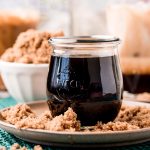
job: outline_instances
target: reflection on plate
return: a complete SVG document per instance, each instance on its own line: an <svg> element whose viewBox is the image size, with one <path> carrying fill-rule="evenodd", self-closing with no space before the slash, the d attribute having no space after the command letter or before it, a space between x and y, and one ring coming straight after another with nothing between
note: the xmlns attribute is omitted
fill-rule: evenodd
<svg viewBox="0 0 150 150"><path fill-rule="evenodd" d="M118 131L103 133L75 132L50 131L30 129L17 129L15 126L5 122L0 117L0 128L1 128L17 137L26 141L38 144L41 144L55 146L59 146L80 147L103 147L116 146L127 145L145 142L150 140L150 128L141 129L129 131ZM45 101L37 101L39 102L35 102L29 103L29 105L32 109L34 111L37 113L40 113L46 110L48 110L48 107ZM139 102L124 101L125 104L132 106L134 105L150 107L150 104Z"/></svg>

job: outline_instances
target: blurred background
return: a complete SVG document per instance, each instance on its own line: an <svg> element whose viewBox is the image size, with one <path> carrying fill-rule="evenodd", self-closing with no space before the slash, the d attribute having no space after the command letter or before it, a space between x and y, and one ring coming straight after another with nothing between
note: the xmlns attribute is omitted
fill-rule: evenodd
<svg viewBox="0 0 150 150"><path fill-rule="evenodd" d="M120 37L121 40L121 44L119 48L120 59L124 82L124 89L131 93L135 93L150 92L150 16L150 0L79 0L81 1L73 0L8 0L1 0L0 3L0 54L2 54L7 48L12 46L15 40L19 33L25 31L30 28L35 28L42 31L64 31L65 35L82 35L105 34L109 34Z"/></svg>

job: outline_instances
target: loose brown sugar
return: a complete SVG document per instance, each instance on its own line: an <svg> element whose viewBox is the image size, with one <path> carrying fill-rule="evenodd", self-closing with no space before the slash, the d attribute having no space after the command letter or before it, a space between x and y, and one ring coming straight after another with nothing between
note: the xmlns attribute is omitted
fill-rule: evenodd
<svg viewBox="0 0 150 150"><path fill-rule="evenodd" d="M10 150L28 150L28 148L24 146L23 147L18 144L19 143L13 143L15 144L11 145ZM39 145L35 145L33 148L33 150L43 150L43 148ZM0 150L6 150L6 147L4 146L0 146Z"/></svg>
<svg viewBox="0 0 150 150"><path fill-rule="evenodd" d="M27 150L27 148L25 146L21 147L18 143L14 143L11 147L10 150Z"/></svg>
<svg viewBox="0 0 150 150"><path fill-rule="evenodd" d="M34 113L33 113L31 109L28 105L24 104L19 104L15 106L0 112L1 117L7 121L8 122L14 125L18 128L25 128L40 129L56 131L64 131L62 130L76 131L80 129L80 123L81 122L77 121L77 117L76 112L75 114L71 108L70 108L63 114L65 115L60 115L53 118L50 112L51 111L46 111L39 115L37 115Z"/></svg>
<svg viewBox="0 0 150 150"><path fill-rule="evenodd" d="M24 104L20 105L17 105L14 107L9 108L1 112L1 116L7 120L7 122L11 123L12 124L16 124L17 122L22 120L22 119L35 117L35 115L32 111L28 105Z"/></svg>
<svg viewBox="0 0 150 150"><path fill-rule="evenodd" d="M6 150L6 147L2 146L0 146L0 150Z"/></svg>
<svg viewBox="0 0 150 150"><path fill-rule="evenodd" d="M28 148L24 146L22 148L18 143L14 143L10 148L10 150L28 150ZM43 150L43 148L39 145L35 145L33 148L33 150ZM0 146L0 150L6 150L6 147L4 146Z"/></svg>
<svg viewBox="0 0 150 150"><path fill-rule="evenodd" d="M1 60L10 62L25 63L31 63L35 64L44 63L49 63L50 59L51 52L52 48L48 43L48 39L52 37L62 36L64 35L63 32L58 32L52 33L36 31L36 30L31 29L24 32L22 32L18 37L13 47L7 49L3 55L1 56Z"/></svg>
<svg viewBox="0 0 150 150"><path fill-rule="evenodd" d="M39 145L35 145L37 146L34 146L33 150L43 150L43 148Z"/></svg>
<svg viewBox="0 0 150 150"><path fill-rule="evenodd" d="M47 111L42 114L38 115L34 113L28 105L24 104L20 105L17 105L5 110L1 111L0 114L1 116L5 121L15 125L18 128L25 128L40 129L52 131L69 131L73 132L77 131L84 132L102 132L132 130L139 129L143 128L150 127L150 109L145 107L135 106L122 106L122 107L119 114L116 119L112 122L105 123L99 122L96 125L89 128L81 127L80 123L81 122L77 120L77 116L75 112L70 108L63 114L60 115L53 118L50 112L51 111Z"/></svg>

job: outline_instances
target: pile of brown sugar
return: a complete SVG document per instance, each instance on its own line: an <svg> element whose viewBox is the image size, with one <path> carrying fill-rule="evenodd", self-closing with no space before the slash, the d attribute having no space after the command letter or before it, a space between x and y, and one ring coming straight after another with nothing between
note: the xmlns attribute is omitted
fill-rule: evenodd
<svg viewBox="0 0 150 150"><path fill-rule="evenodd" d="M50 111L46 111L39 115L35 114L28 105L24 104L19 104L17 105L12 107L8 109L6 109L0 112L1 118L2 118L7 122L14 125L18 128L25 128L40 129L52 131L69 131L73 132L77 131L84 132L100 132L117 131L132 130L150 127L150 109L145 107L135 106L122 106L122 107L119 114L116 119L112 122L105 123L99 122L94 126L87 128L81 127L80 121L78 120L77 119L77 114L70 108L63 114L60 115L53 118Z"/></svg>
<svg viewBox="0 0 150 150"><path fill-rule="evenodd" d="M50 111L46 111L39 115L36 115L31 109L28 105L24 104L19 104L15 106L0 112L1 117L5 120L11 124L15 125L18 128L26 128L39 129L55 131L64 131L62 130L71 131L79 131L80 129L80 123L81 122L77 121L77 116L75 112L70 108L63 114L65 115L60 115L53 118Z"/></svg>
<svg viewBox="0 0 150 150"><path fill-rule="evenodd" d="M42 32L35 30L31 29L21 33L20 34L17 39L13 46L13 47L7 49L3 55L1 56L1 60L10 62L25 63L29 64L30 63L36 64L43 63L49 63L50 59L50 56L52 48L49 44L48 41L49 38L53 37L62 36L64 35L63 32L47 33L49 32Z"/></svg>

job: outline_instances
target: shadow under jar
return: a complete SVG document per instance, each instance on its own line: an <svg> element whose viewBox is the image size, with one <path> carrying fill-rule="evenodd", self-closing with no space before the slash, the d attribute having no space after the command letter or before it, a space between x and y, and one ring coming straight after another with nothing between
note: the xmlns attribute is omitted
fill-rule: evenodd
<svg viewBox="0 0 150 150"><path fill-rule="evenodd" d="M49 108L52 112L53 116L59 115L63 113L70 107L77 113L77 118L81 121L81 125L95 125L99 121L105 122L112 121L115 119L120 109L122 102L123 82L120 67L117 49L119 43L119 39L114 37L108 36L82 36L80 37L73 37L53 38L49 40L50 44L53 46L53 51L51 59L47 81L47 88L48 104Z"/></svg>

